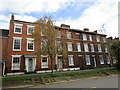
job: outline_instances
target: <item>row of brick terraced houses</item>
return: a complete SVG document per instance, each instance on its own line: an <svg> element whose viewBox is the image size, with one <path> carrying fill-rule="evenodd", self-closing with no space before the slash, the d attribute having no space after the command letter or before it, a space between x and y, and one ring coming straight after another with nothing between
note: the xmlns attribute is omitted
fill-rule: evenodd
<svg viewBox="0 0 120 90"><path fill-rule="evenodd" d="M97 31L91 32L87 28L83 29L85 30L71 29L69 25L61 24L61 26L60 27L56 26L56 30L59 30L59 34L57 36L57 41L59 48L62 48L62 43L64 43L66 44L67 52L67 58L66 60L67 64L64 64L63 61L63 56L62 54L58 54L56 57L55 64L54 62L55 67L54 70L57 71L77 70L88 69L93 68L108 67L112 65L113 63L112 59L110 57L108 46L107 47L106 35L102 34L98 34ZM31 34L33 31L35 26L30 22L15 20L13 14L11 17L10 23L10 27L8 36L3 38L2 59L6 61L5 62L3 66L3 73L5 73L8 75L13 75L29 73L38 73L51 72L51 64L48 55L42 55L39 57L38 58L36 54L37 50L37 46L35 42L32 42L33 38L32 39ZM64 38L65 42L62 42L63 34L63 32L65 36Z"/></svg>

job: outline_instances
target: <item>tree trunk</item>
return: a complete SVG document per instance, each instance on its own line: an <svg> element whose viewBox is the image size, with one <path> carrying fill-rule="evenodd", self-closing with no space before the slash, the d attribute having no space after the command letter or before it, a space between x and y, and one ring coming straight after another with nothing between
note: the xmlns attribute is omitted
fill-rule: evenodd
<svg viewBox="0 0 120 90"><path fill-rule="evenodd" d="M51 74L54 74L54 61L55 60L51 59Z"/></svg>

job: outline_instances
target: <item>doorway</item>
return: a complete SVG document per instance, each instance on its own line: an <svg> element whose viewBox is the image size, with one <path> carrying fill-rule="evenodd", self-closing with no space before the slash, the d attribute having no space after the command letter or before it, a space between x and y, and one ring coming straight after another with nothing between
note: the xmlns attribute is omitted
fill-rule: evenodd
<svg viewBox="0 0 120 90"><path fill-rule="evenodd" d="M33 60L34 59L30 58L28 60L28 72L33 72L34 71L33 66Z"/></svg>
<svg viewBox="0 0 120 90"><path fill-rule="evenodd" d="M63 65L62 56L58 56L58 71L62 71L63 69Z"/></svg>

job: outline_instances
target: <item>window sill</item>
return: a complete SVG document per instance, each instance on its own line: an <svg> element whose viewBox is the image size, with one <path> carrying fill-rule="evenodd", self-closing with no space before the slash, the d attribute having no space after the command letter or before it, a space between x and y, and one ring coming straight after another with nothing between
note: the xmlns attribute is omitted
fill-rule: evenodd
<svg viewBox="0 0 120 90"><path fill-rule="evenodd" d="M13 34L23 34L21 33L13 32L15 33Z"/></svg>
<svg viewBox="0 0 120 90"><path fill-rule="evenodd" d="M20 50L14 49L13 51L22 51Z"/></svg>
<svg viewBox="0 0 120 90"><path fill-rule="evenodd" d="M29 51L35 51L33 50L26 50Z"/></svg>

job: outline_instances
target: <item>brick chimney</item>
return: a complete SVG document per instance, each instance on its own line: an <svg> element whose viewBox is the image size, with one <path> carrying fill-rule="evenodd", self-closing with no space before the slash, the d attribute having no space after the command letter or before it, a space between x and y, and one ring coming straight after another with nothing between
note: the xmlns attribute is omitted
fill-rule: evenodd
<svg viewBox="0 0 120 90"><path fill-rule="evenodd" d="M61 27L68 28L70 28L70 25L62 24L61 23Z"/></svg>
<svg viewBox="0 0 120 90"><path fill-rule="evenodd" d="M114 40L119 40L119 37L115 37Z"/></svg>
<svg viewBox="0 0 120 90"><path fill-rule="evenodd" d="M11 20L14 20L14 14L11 15Z"/></svg>
<svg viewBox="0 0 120 90"><path fill-rule="evenodd" d="M108 39L112 40L113 38L114 37L109 37L106 39Z"/></svg>
<svg viewBox="0 0 120 90"><path fill-rule="evenodd" d="M89 29L88 28L84 28L84 31L89 31Z"/></svg>
<svg viewBox="0 0 120 90"><path fill-rule="evenodd" d="M97 33L97 30L93 31L96 33Z"/></svg>

